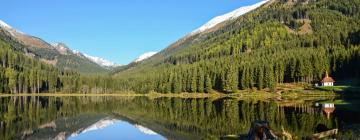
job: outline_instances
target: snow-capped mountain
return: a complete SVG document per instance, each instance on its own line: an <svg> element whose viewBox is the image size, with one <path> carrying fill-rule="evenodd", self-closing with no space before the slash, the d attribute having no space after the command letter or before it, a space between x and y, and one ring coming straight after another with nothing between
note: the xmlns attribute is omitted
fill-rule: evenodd
<svg viewBox="0 0 360 140"><path fill-rule="evenodd" d="M15 34L18 32L16 30L11 27L11 26L4 22L5 21L0 20L0 28L4 29L10 33L10 35L15 37Z"/></svg>
<svg viewBox="0 0 360 140"><path fill-rule="evenodd" d="M103 58L98 57L89 55L84 53L82 53L76 50L72 50L63 43L53 43L52 46L60 53L64 55L69 55L67 54L72 53L78 56L89 60L103 67L113 67L120 66L120 65L110 61Z"/></svg>
<svg viewBox="0 0 360 140"><path fill-rule="evenodd" d="M99 65L105 67L113 67L120 66L120 64L117 64L108 60L104 59L104 58L92 56L87 54L83 54L85 57Z"/></svg>
<svg viewBox="0 0 360 140"><path fill-rule="evenodd" d="M141 125L136 124L135 127L140 131L145 134L150 135L159 135L157 133L153 131L148 128L145 127Z"/></svg>
<svg viewBox="0 0 360 140"><path fill-rule="evenodd" d="M11 29L13 28L6 23L1 20L0 21L0 26L3 28L7 29Z"/></svg>
<svg viewBox="0 0 360 140"><path fill-rule="evenodd" d="M55 43L51 44L60 54L67 55L71 50L63 43Z"/></svg>
<svg viewBox="0 0 360 140"><path fill-rule="evenodd" d="M70 137L76 137L82 134L84 134L90 132L99 130L104 129L107 127L114 125L121 125L118 123L123 122L123 121L116 119L108 117L102 119L87 127L86 127L79 129L71 134ZM135 124L134 127L142 133L148 135L159 135L159 134L153 131L148 128L138 124ZM132 124L125 122L125 125L132 125Z"/></svg>
<svg viewBox="0 0 360 140"><path fill-rule="evenodd" d="M261 6L269 1L270 0L264 0L262 1L257 3L249 6L244 6L237 9L233 11L223 15L222 16L218 16L212 19L208 22L199 28L190 33L190 35L192 35L203 32L206 30L210 29L223 22L226 21L238 18L238 17L247 13Z"/></svg>
<svg viewBox="0 0 360 140"><path fill-rule="evenodd" d="M139 62L149 58L157 53L158 52L147 52L141 55L136 59L135 58L134 62Z"/></svg>
<svg viewBox="0 0 360 140"><path fill-rule="evenodd" d="M94 124L83 130L82 133L87 133L85 132L93 131L105 128L109 126L114 124L120 120L108 118L103 118L105 119L100 120Z"/></svg>
<svg viewBox="0 0 360 140"><path fill-rule="evenodd" d="M16 30L12 27L6 23L4 21L0 20L0 27L6 30L13 36L15 36L17 34L25 34L21 32Z"/></svg>
<svg viewBox="0 0 360 140"><path fill-rule="evenodd" d="M103 58L98 57L89 55L84 53L82 53L76 50L72 50L63 43L53 43L52 45L60 54L67 55L70 53L72 53L78 56L89 60L103 67L113 67L120 66L120 65L110 61Z"/></svg>
<svg viewBox="0 0 360 140"><path fill-rule="evenodd" d="M101 58L88 55L82 53L71 49L64 43L53 43L51 44L40 38L27 34L21 32L16 29L0 19L0 35L8 37L23 45L18 47L22 47L23 52L30 56L36 56L46 63L56 66L61 69L71 69L76 70L81 73L87 73L100 72L100 73L107 72L111 67L119 66L109 61ZM75 55L78 57L68 57L68 55ZM43 53L47 51L49 53Z"/></svg>
<svg viewBox="0 0 360 140"><path fill-rule="evenodd" d="M0 29L2 29L6 31L7 33L8 34L19 41L20 42L24 44L24 45L31 46L39 48L52 48L50 44L49 44L43 40L39 38L29 35L26 34L17 30L3 21L1 19L0 21Z"/></svg>
<svg viewBox="0 0 360 140"><path fill-rule="evenodd" d="M80 131L74 132L75 133L71 134L71 137L75 137L79 135L80 134L86 133L92 131L103 129L118 122L119 122L119 120L110 118L106 118L102 119L88 127L84 129L78 130Z"/></svg>

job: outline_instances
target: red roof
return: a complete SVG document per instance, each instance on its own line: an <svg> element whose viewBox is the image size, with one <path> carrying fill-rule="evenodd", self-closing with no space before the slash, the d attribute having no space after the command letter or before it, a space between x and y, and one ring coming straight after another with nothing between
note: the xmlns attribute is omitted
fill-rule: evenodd
<svg viewBox="0 0 360 140"><path fill-rule="evenodd" d="M325 76L322 80L321 83L330 82L335 82L335 80L331 77L329 76L327 70Z"/></svg>
<svg viewBox="0 0 360 140"><path fill-rule="evenodd" d="M321 82L323 83L328 82L335 82L335 81L332 77L326 76L328 77L324 77Z"/></svg>
<svg viewBox="0 0 360 140"><path fill-rule="evenodd" d="M335 108L324 108L323 111L327 113L331 113L334 112Z"/></svg>

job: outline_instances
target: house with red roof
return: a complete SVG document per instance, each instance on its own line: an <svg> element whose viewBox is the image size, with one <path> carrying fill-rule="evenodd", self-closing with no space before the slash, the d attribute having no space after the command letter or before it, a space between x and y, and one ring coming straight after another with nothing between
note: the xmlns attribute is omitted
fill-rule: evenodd
<svg viewBox="0 0 360 140"><path fill-rule="evenodd" d="M323 78L321 82L322 84L322 86L334 86L334 84L335 80L327 74L329 73L327 71L326 74L324 78Z"/></svg>

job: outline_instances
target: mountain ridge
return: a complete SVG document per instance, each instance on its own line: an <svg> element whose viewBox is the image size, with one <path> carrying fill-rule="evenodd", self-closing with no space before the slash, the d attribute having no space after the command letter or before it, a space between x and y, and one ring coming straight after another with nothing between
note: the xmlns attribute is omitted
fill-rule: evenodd
<svg viewBox="0 0 360 140"><path fill-rule="evenodd" d="M94 57L71 49L64 43L59 42L57 43L49 43L45 41L38 37L32 36L19 31L14 28L8 24L1 20L0 21L0 29L4 31L4 35L14 39L20 43L24 45L24 48L18 48L26 53L31 52L32 56L40 57L43 62L56 66L62 69L71 69L81 72L79 73L90 74L94 72L107 73L111 67L116 67L116 64L106 60L98 57Z"/></svg>
<svg viewBox="0 0 360 140"><path fill-rule="evenodd" d="M158 59L155 57L166 57L166 56L171 54L171 52L175 51L182 48L182 46L186 46L186 44L191 43L198 40L194 40L194 38L197 38L202 36L205 34L207 34L213 30L220 27L217 26L225 26L229 22L236 19L237 18L255 10L260 7L273 2L275 0L263 0L261 1L251 5L245 6L240 7L236 9L222 15L214 17L207 22L203 24L203 25L184 36L182 37L159 52L155 54L157 54L157 56L152 55L146 58L147 59ZM123 69L115 71L115 73L117 72L121 72L127 70L128 70L136 66L140 66L132 63L129 64L122 67L122 68L126 67ZM135 61L132 62L136 62L136 59ZM222 20L217 20L220 19Z"/></svg>
<svg viewBox="0 0 360 140"><path fill-rule="evenodd" d="M259 2L248 6L243 6L232 11L227 13L220 16L217 16L213 18L206 23L202 25L202 26L197 29L193 31L189 34L190 36L196 34L201 33L214 27L223 22L225 22L234 19L238 18L238 17L243 15L254 10L259 7L267 3L272 0L263 0Z"/></svg>

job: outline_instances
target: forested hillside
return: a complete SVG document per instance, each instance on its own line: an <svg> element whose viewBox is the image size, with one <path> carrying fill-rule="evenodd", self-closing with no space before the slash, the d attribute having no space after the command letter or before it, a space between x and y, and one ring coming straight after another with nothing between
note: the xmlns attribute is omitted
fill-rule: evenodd
<svg viewBox="0 0 360 140"><path fill-rule="evenodd" d="M236 19L223 24L212 31L186 37L173 44L158 54L140 64L122 71L116 75L124 84L122 88L143 92L154 91L163 93L196 92L208 92L215 90L228 93L235 92L239 89L246 89L253 88L260 89L267 88L274 89L278 83L302 82L311 83L319 82L327 70L337 80L348 78L360 78L360 51L359 47L360 27L360 0L320 0L316 1L310 0L298 0L294 1L281 0L279 1L272 1L258 9Z"/></svg>
<svg viewBox="0 0 360 140"><path fill-rule="evenodd" d="M21 51L16 50L16 45L22 45L15 42L5 41L0 37L0 93L10 93L14 94L19 93L52 93L59 92L74 93L78 92L89 93L111 92L110 88L114 88L108 83L112 81L110 76L102 75L80 75L79 72L67 70L61 70L51 65L41 61L40 59L25 54Z"/></svg>
<svg viewBox="0 0 360 140"><path fill-rule="evenodd" d="M199 93L210 92L214 90L225 93L233 93L240 89L274 89L278 84L299 82L312 84L320 81L326 71L336 80L351 78L360 79L360 0L303 0L291 1L282 0L278 1L271 1L254 11L235 19L222 23L211 30L185 37L149 59L140 62L119 68L117 73L113 75L80 75L78 71L56 68L40 58L32 55L23 45L4 35L0 36L0 93L43 93L48 92L53 93L57 92L72 93L110 93L128 91L134 91L138 93L147 93L151 91L163 93L177 93L184 92ZM83 67L72 61L65 61L59 64L63 67L76 66L94 73L92 67ZM52 58L52 51L46 51L41 54Z"/></svg>

